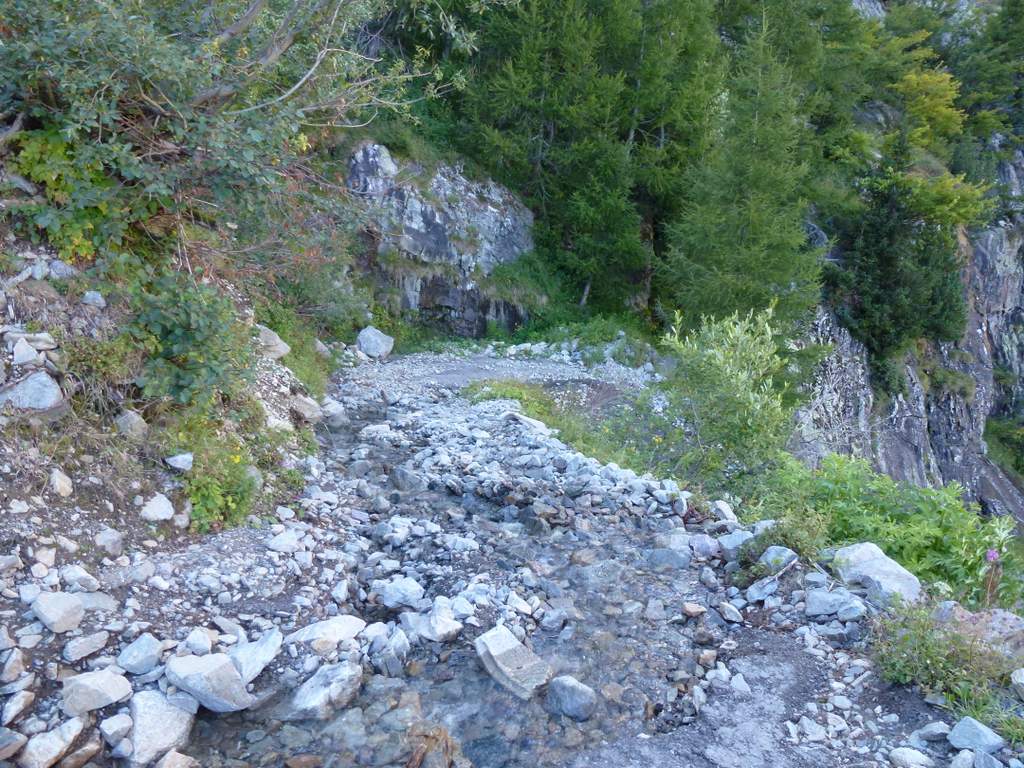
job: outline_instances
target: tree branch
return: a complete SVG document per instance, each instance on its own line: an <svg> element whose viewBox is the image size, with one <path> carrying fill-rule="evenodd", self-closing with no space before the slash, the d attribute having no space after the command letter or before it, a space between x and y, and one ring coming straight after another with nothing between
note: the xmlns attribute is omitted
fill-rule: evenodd
<svg viewBox="0 0 1024 768"><path fill-rule="evenodd" d="M254 62L254 70L248 77L228 83L218 83L198 94L192 101L192 106L200 106L214 102L224 101L234 95L260 72L274 65L291 46L304 26L326 6L327 0L317 0L303 19L298 17L307 4L301 0L296 0L290 11Z"/></svg>
<svg viewBox="0 0 1024 768"><path fill-rule="evenodd" d="M17 115L13 123L0 134L0 150L17 134L21 131L24 123L25 115L23 112Z"/></svg>
<svg viewBox="0 0 1024 768"><path fill-rule="evenodd" d="M267 4L267 0L254 0L242 15L232 24L225 29L212 40L212 44L219 47L224 45L247 30L252 25L259 14Z"/></svg>

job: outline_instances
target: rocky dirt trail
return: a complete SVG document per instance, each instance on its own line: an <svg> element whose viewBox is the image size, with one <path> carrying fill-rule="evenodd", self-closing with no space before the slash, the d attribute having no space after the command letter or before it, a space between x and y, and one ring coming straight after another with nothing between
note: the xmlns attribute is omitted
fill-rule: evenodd
<svg viewBox="0 0 1024 768"><path fill-rule="evenodd" d="M796 560L789 550L758 543L771 522L744 527L726 502L702 502L675 485L581 456L510 401L469 402L458 393L471 380L506 379L538 382L583 407L598 407L617 394L641 388L651 372L609 364L587 370L563 349L532 349L523 360L495 353L421 354L361 365L341 373L321 409L321 454L304 462L308 486L293 505L278 508L273 522L165 546L151 539L91 562L95 577L59 546L20 545L0 563L6 584L0 634L1 766L222 766L390 766L406 768L638 765L732 767L1021 765L999 738L973 721L951 728L942 711L880 680L863 644L874 606L894 594L916 596L917 580L869 544L854 546L836 576ZM772 574L743 589L731 585L745 544Z"/></svg>
<svg viewBox="0 0 1024 768"><path fill-rule="evenodd" d="M372 639L361 660L378 674L323 720L284 723L259 711L199 723L196 743L202 765L271 765L286 759L297 765L362 765L589 766L593 765L766 766L889 765L888 753L925 725L942 735L947 729L937 711L880 683L863 653L835 650L806 623L801 564L760 586L767 600L748 602L742 590L723 586L725 565L748 536L723 504L706 519L671 482L657 482L587 459L564 446L541 425L515 416L516 403L496 401L470 405L457 391L474 379L513 379L540 382L559 391L637 387L636 372L611 367L598 374L554 360L418 355L356 370L342 378L336 396L353 418L348 430L335 431L324 458L327 467L310 494L337 493L340 501L331 520L360 551L351 591ZM546 667L547 686L530 690L529 670L488 672L480 658L481 638L498 625L509 628L510 643L524 643L531 661ZM828 610L818 616L824 632L844 640L859 638L859 622L828 622ZM836 610L865 605L841 588ZM807 586L826 590L833 583L813 570ZM395 650L404 653L404 666L391 664Z"/></svg>

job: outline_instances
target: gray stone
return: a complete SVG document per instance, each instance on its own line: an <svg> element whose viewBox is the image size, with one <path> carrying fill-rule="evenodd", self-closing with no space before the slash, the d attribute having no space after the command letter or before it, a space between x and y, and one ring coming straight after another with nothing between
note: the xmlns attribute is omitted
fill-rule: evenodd
<svg viewBox="0 0 1024 768"><path fill-rule="evenodd" d="M283 643L283 636L279 629L275 627L263 633L258 641L235 645L228 651L228 655L238 671L244 683L248 684L258 677L260 673L264 670L277 655Z"/></svg>
<svg viewBox="0 0 1024 768"><path fill-rule="evenodd" d="M739 522L730 504L723 500L717 500L710 503L710 512L718 521L735 522Z"/></svg>
<svg viewBox="0 0 1024 768"><path fill-rule="evenodd" d="M689 552L666 548L652 549L647 558L648 563L653 570L660 572L664 572L682 570L688 568L691 561L691 557Z"/></svg>
<svg viewBox="0 0 1024 768"><path fill-rule="evenodd" d="M323 420L324 416L323 412L320 406L316 401L309 397L304 395L295 395L289 399L288 404L289 411L297 420L311 424L316 424Z"/></svg>
<svg viewBox="0 0 1024 768"><path fill-rule="evenodd" d="M336 646L340 643L354 638L366 627L366 622L358 617L349 615L344 615L317 622L290 634L285 639L286 643L325 643L331 646Z"/></svg>
<svg viewBox="0 0 1024 768"><path fill-rule="evenodd" d="M135 694L131 700L130 715L133 724L131 739L132 750L130 758L130 762L133 768L142 768L149 765L170 750L182 748L187 744L194 718L192 714L169 703L165 695L157 691L145 690Z"/></svg>
<svg viewBox="0 0 1024 768"><path fill-rule="evenodd" d="M927 755L915 749L907 747L900 747L891 751L889 755L889 761L896 768L932 768L935 764L934 760Z"/></svg>
<svg viewBox="0 0 1024 768"><path fill-rule="evenodd" d="M1012 688L1019 699L1024 700L1024 668L1020 668L1011 673L1010 679Z"/></svg>
<svg viewBox="0 0 1024 768"><path fill-rule="evenodd" d="M95 633L68 641L63 648L63 656L66 661L73 663L96 653L105 647L109 639L109 633L105 631L100 631Z"/></svg>
<svg viewBox="0 0 1024 768"><path fill-rule="evenodd" d="M840 588L830 590L823 588L808 590L805 596L805 612L807 616L812 617L825 616L838 613L860 602L858 598L847 590Z"/></svg>
<svg viewBox="0 0 1024 768"><path fill-rule="evenodd" d="M77 716L124 700L132 695L132 686L125 677L108 668L85 673L65 679L63 683L61 708L67 715Z"/></svg>
<svg viewBox="0 0 1024 768"><path fill-rule="evenodd" d="M293 554L303 549L300 532L292 528L288 528L267 541L266 545L268 549L285 554Z"/></svg>
<svg viewBox="0 0 1024 768"><path fill-rule="evenodd" d="M772 576L769 576L754 582L747 588L745 594L748 602L762 602L775 593L778 589L778 579Z"/></svg>
<svg viewBox="0 0 1024 768"><path fill-rule="evenodd" d="M414 579L403 575L388 582L379 581L374 583L373 588L378 594L381 602L387 607L392 609L403 606L415 608L424 595L424 588Z"/></svg>
<svg viewBox="0 0 1024 768"><path fill-rule="evenodd" d="M743 623L743 617L739 610L733 605L727 601L723 601L718 605L719 612L724 620L731 623Z"/></svg>
<svg viewBox="0 0 1024 768"><path fill-rule="evenodd" d="M31 737L17 758L19 768L49 768L65 755L84 729L86 723L83 719L76 717L65 722L51 730Z"/></svg>
<svg viewBox="0 0 1024 768"><path fill-rule="evenodd" d="M875 544L867 542L847 546L837 551L832 564L833 569L842 580L850 584L859 584L867 589L868 599L881 607L887 607L897 601L913 603L921 597L921 586L917 577L890 558Z"/></svg>
<svg viewBox="0 0 1024 768"><path fill-rule="evenodd" d="M144 633L123 649L117 658L118 666L130 673L138 675L144 675L151 671L159 664L162 650L162 643L150 633Z"/></svg>
<svg viewBox="0 0 1024 768"><path fill-rule="evenodd" d="M165 458L165 463L171 468L183 473L191 471L194 463L194 455L190 452L178 454Z"/></svg>
<svg viewBox="0 0 1024 768"><path fill-rule="evenodd" d="M25 377L0 388L0 411L6 404L17 410L43 411L56 408L64 402L64 396L60 387L49 374L43 371L36 371Z"/></svg>
<svg viewBox="0 0 1024 768"><path fill-rule="evenodd" d="M140 414L133 411L123 411L115 420L115 425L119 433L126 437L136 440L141 440L145 438L149 430L149 426Z"/></svg>
<svg viewBox="0 0 1024 768"><path fill-rule="evenodd" d="M103 551L112 557L117 557L121 555L123 551L123 534L111 528L103 528L94 538L94 543Z"/></svg>
<svg viewBox="0 0 1024 768"><path fill-rule="evenodd" d="M214 712L224 713L243 710L252 705L254 700L246 690L245 685L238 671L228 656L222 653L215 653L209 655L172 657L167 663L165 672L170 683L194 696L201 705Z"/></svg>
<svg viewBox="0 0 1024 768"><path fill-rule="evenodd" d="M99 309L104 309L106 306L106 302L101 293L95 290L84 291L80 301L84 305L95 307Z"/></svg>
<svg viewBox="0 0 1024 768"><path fill-rule="evenodd" d="M276 332L260 324L256 324L257 336L258 345L262 353L271 359L276 360L281 358L288 354L291 350L290 346L280 338Z"/></svg>
<svg viewBox="0 0 1024 768"><path fill-rule="evenodd" d="M349 426L350 420L344 407L341 403L329 398L325 398L321 406L326 426L332 431L339 431Z"/></svg>
<svg viewBox="0 0 1024 768"><path fill-rule="evenodd" d="M357 348L364 354L373 359L379 359L387 357L392 351L394 344L394 339L372 326L368 326L359 332L357 339Z"/></svg>
<svg viewBox="0 0 1024 768"><path fill-rule="evenodd" d="M74 491L74 486L70 478L58 468L53 468L50 474L49 483L50 489L63 498L71 496Z"/></svg>
<svg viewBox="0 0 1024 768"><path fill-rule="evenodd" d="M797 553L786 547L774 545L767 548L758 560L759 563L767 567L771 573L777 573L798 559Z"/></svg>
<svg viewBox="0 0 1024 768"><path fill-rule="evenodd" d="M200 768L200 763L194 759L175 750L171 750L160 759L154 768Z"/></svg>
<svg viewBox="0 0 1024 768"><path fill-rule="evenodd" d="M140 510L140 515L143 520L150 522L162 522L170 520L174 517L175 511L172 503L163 493L157 493L147 501Z"/></svg>
<svg viewBox="0 0 1024 768"><path fill-rule="evenodd" d="M100 582L80 565L74 564L60 568L60 577L63 582L69 591L94 592L98 591L100 587Z"/></svg>
<svg viewBox="0 0 1024 768"><path fill-rule="evenodd" d="M452 640L463 630L463 625L455 619L450 605L438 598L427 615L407 612L401 614L401 621L403 629L411 635L433 642L447 642Z"/></svg>
<svg viewBox="0 0 1024 768"><path fill-rule="evenodd" d="M585 721L593 715L597 705L597 695L594 690L570 676L562 675L552 679L548 685L544 703L546 711L555 715L563 715L578 721Z"/></svg>
<svg viewBox="0 0 1024 768"><path fill-rule="evenodd" d="M417 492L423 490L426 486L426 484L421 476L414 472L400 466L394 468L390 474L389 478L392 484L398 491L405 492Z"/></svg>
<svg viewBox="0 0 1024 768"><path fill-rule="evenodd" d="M745 530L739 529L728 534L718 537L717 541L722 551L724 558L729 561L736 560L740 549L745 542L753 538L753 534Z"/></svg>
<svg viewBox="0 0 1024 768"><path fill-rule="evenodd" d="M38 619L52 632L59 634L72 630L78 627L84 615L84 609L81 599L75 594L64 592L43 592L32 602L32 609Z"/></svg>
<svg viewBox="0 0 1024 768"><path fill-rule="evenodd" d="M129 715L122 713L104 719L100 722L99 727L100 732L109 746L113 747L120 743L124 738L128 736L132 729L132 720Z"/></svg>
<svg viewBox="0 0 1024 768"><path fill-rule="evenodd" d="M284 709L280 713L281 720L326 719L337 709L347 706L356 695L362 683L362 669L361 665L348 661L337 664L324 665L310 678L300 686Z"/></svg>
<svg viewBox="0 0 1024 768"><path fill-rule="evenodd" d="M478 656L488 673L499 683L523 700L529 700L539 687L543 686L551 676L552 672L550 666L517 640L508 628L503 625L498 625L474 640L474 646Z"/></svg>
<svg viewBox="0 0 1024 768"><path fill-rule="evenodd" d="M0 727L0 760L5 760L15 755L21 750L28 740L27 737L8 728L4 727Z"/></svg>
<svg viewBox="0 0 1024 768"><path fill-rule="evenodd" d="M357 148L350 159L348 185L367 205L369 225L376 239L378 259L382 279L401 287L402 306L442 321L458 335L481 336L486 330L488 319L508 325L519 317L514 305L487 297L478 287L480 275L489 275L499 264L508 263L533 250L532 214L510 191L490 181L470 181L458 166L442 165L428 170L412 162L399 165L383 145L368 143Z"/></svg>
<svg viewBox="0 0 1024 768"><path fill-rule="evenodd" d="M27 342L25 338L20 338L14 345L12 356L12 363L14 366L35 365L39 359L39 353Z"/></svg>
<svg viewBox="0 0 1024 768"><path fill-rule="evenodd" d="M991 729L975 719L970 717L964 717L953 727L947 737L950 744L959 749L967 749L977 752L993 753L1003 748L1006 744L1005 739Z"/></svg>
<svg viewBox="0 0 1024 768"><path fill-rule="evenodd" d="M972 768L1005 768L1004 764L990 754L980 751L974 753L973 765Z"/></svg>

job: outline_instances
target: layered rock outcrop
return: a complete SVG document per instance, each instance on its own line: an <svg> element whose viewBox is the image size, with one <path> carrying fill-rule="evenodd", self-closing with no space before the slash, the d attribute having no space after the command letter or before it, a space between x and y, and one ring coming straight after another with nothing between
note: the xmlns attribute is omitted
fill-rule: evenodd
<svg viewBox="0 0 1024 768"><path fill-rule="evenodd" d="M499 265L510 263L533 249L531 212L508 190L492 181L470 181L459 166L442 165L432 172L415 162L398 163L384 145L369 143L361 145L350 158L348 181L350 190L365 201L369 232L373 240L370 270L378 279L378 294L390 294L399 309L416 311L420 319L440 325L459 335L482 336L490 322L511 327L523 319L523 309L497 296L489 287L489 277Z"/></svg>
<svg viewBox="0 0 1024 768"><path fill-rule="evenodd" d="M829 450L861 455L871 460L877 469L897 479L921 485L939 485L956 481L964 486L968 497L979 501L985 511L998 514L1011 513L1024 520L1024 493L988 458L984 435L986 419L991 415L1014 413L1024 393L1024 260L1024 212L1018 209L985 229L969 233L960 243L965 259L963 279L968 311L967 330L959 342L933 345L922 354L909 355L904 364L906 391L881 403L871 387L866 350L825 310L820 311L813 332L815 341L831 345L833 351L817 371L808 405L800 412L793 447L796 453L813 464ZM1024 153L1018 151L1013 159L1000 166L1000 181L1012 197L1024 193Z"/></svg>

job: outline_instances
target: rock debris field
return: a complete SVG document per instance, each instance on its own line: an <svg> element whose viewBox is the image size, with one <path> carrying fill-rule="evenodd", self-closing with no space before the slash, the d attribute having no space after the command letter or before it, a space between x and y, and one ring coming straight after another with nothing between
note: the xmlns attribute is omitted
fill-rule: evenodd
<svg viewBox="0 0 1024 768"><path fill-rule="evenodd" d="M649 478L579 455L510 401L468 402L458 391L472 380L513 378L581 392L636 389L648 374L612 365L589 371L559 356L517 359L482 353L471 356L424 354L359 365L340 374L320 414L321 454L306 461L307 489L269 525L128 550L113 528L89 532L97 559L87 569L78 546L54 530L14 543L0 559L4 602L0 622L0 766L31 768L98 766L227 767L394 766L408 768L548 766L663 766L732 768L838 766L1022 766L999 736L968 717L958 722L911 692L882 682L862 643L875 607L896 595L913 600L921 588L916 579L867 542L840 551L834 573L802 562L776 546L757 554L770 574L743 590L729 585L741 546L755 547L768 522L746 529L725 501L699 502L672 482ZM153 527L172 524L173 506L154 496L139 511Z"/></svg>

